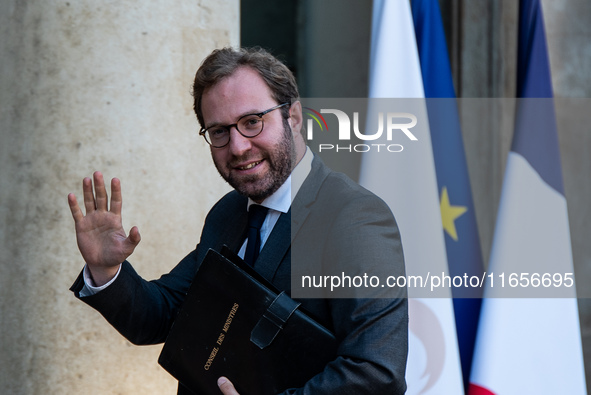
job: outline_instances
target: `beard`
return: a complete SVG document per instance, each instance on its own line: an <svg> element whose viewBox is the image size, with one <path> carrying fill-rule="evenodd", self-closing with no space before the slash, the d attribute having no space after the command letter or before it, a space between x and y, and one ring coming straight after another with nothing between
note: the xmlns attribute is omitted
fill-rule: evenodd
<svg viewBox="0 0 591 395"><path fill-rule="evenodd" d="M254 201L259 202L270 196L280 188L290 175L296 160L295 146L289 124L285 118L283 120L283 137L277 145L272 150L263 153L263 159L268 163L268 170L264 175L257 174L249 176L237 176L227 169L233 168L229 163L225 170L221 165L214 161L215 166L222 177L227 182L239 193L250 198ZM230 163L240 163L250 160L249 153L240 157L234 157Z"/></svg>

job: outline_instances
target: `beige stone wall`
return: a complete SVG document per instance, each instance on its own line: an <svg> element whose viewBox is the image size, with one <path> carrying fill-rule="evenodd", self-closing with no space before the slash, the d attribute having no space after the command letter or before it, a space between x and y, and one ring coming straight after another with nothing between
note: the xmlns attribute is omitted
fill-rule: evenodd
<svg viewBox="0 0 591 395"><path fill-rule="evenodd" d="M133 347L93 310L74 298L68 289L82 267L66 197L69 191L81 196L81 179L100 169L107 178L120 177L124 195L123 221L126 229L137 224L142 234L142 241L130 260L143 277L153 278L169 270L197 244L204 216L214 202L228 189L212 166L207 146L197 134L198 124L191 110L190 82L202 58L217 46L238 45L239 0L210 0L179 2L156 0L150 2L77 0L73 1L31 1L3 0L0 7L0 394L152 394L175 393L176 383L156 362L161 346Z"/></svg>

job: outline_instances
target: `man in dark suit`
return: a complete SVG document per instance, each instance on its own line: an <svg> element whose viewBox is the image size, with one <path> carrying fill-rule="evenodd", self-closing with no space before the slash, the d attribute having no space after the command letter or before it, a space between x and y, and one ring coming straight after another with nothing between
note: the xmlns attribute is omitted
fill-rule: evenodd
<svg viewBox="0 0 591 395"><path fill-rule="evenodd" d="M87 177L83 183L85 216L81 211L73 193L67 197L75 222L78 244L86 265L71 289L77 297L96 309L123 335L135 344L155 344L165 340L195 274L208 249L227 245L242 256L249 255L251 240L245 240L248 214L257 204L268 208L261 231L254 268L278 288L292 294L292 263L305 262L307 268L325 271L344 268L351 277L377 268L394 276L405 274L400 239L394 219L385 203L343 175L331 171L306 147L302 134L302 110L295 80L287 67L263 50L225 49L214 51L203 63L197 73L194 86L195 110L218 172L235 190L222 198L208 213L198 246L169 273L154 281L144 281L126 260L140 241L139 231L134 226L127 236L121 226L121 188L118 179L112 179L110 210L102 174L94 173L94 182ZM349 394L404 393L408 318L404 290L397 290L392 298L301 298L302 305L334 332L339 344L336 358L301 388L286 390L285 394ZM237 394L230 380L223 377L217 382L224 394ZM186 391L180 384L179 393Z"/></svg>

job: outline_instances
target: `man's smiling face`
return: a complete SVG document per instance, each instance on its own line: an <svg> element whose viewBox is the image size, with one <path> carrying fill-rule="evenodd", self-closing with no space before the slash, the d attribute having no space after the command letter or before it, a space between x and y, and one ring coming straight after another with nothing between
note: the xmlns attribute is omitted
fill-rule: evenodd
<svg viewBox="0 0 591 395"><path fill-rule="evenodd" d="M235 190L259 203L275 192L287 179L300 156L296 152L290 122L283 119L280 108L263 115L264 129L258 136L250 138L243 137L233 126L230 131L230 142L222 148L211 147L212 158L219 173ZM201 105L206 128L216 125L226 125L235 123L241 117L247 114L259 113L281 104L274 100L271 91L262 78L254 69L247 67L240 67L234 73L203 92Z"/></svg>

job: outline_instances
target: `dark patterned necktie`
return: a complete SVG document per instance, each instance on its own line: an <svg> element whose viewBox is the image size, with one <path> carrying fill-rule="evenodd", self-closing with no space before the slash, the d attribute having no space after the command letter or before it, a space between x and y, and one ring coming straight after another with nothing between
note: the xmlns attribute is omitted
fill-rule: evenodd
<svg viewBox="0 0 591 395"><path fill-rule="evenodd" d="M254 204L250 206L248 214L247 245L244 259L250 266L254 266L254 263L258 257L261 246L260 230L269 208Z"/></svg>

